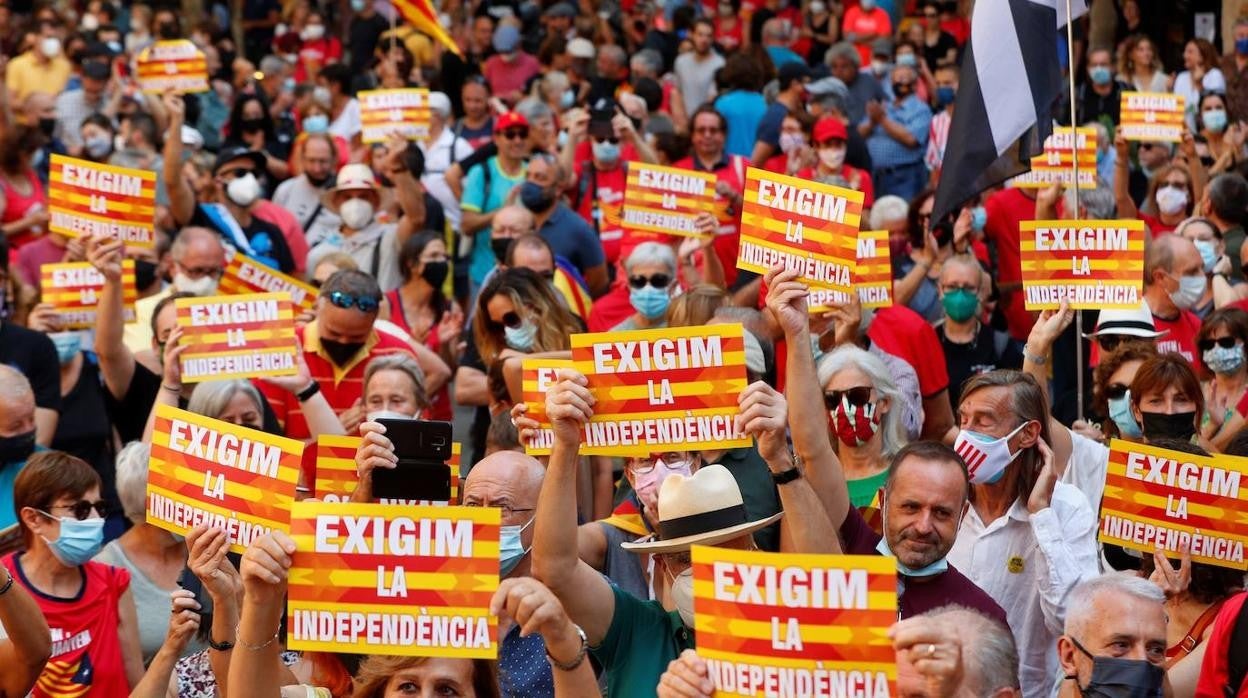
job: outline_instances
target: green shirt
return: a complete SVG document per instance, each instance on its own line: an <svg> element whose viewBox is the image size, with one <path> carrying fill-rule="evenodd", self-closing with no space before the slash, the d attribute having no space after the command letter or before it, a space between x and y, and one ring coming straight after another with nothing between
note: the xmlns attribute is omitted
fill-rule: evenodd
<svg viewBox="0 0 1248 698"><path fill-rule="evenodd" d="M672 660L676 659L683 650L694 647L693 633L683 623L678 613L665 611L659 603L654 601L642 601L612 584L615 604L610 626L601 644L590 650L607 672L607 694L613 698L653 698L662 675Z"/></svg>
<svg viewBox="0 0 1248 698"><path fill-rule="evenodd" d="M880 488L884 485L889 470L885 469L878 474L864 478L847 481L848 489L851 505L860 509L871 504Z"/></svg>

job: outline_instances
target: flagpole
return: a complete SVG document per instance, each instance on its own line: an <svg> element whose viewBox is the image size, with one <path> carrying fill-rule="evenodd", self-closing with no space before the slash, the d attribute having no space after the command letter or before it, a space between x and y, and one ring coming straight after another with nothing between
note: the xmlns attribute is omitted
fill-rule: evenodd
<svg viewBox="0 0 1248 698"><path fill-rule="evenodd" d="M1075 80L1075 74L1072 0L1065 0L1067 16L1066 30L1067 34L1068 78L1070 109L1070 121L1072 129L1072 165L1073 185L1076 193L1074 211L1068 213L1074 220L1079 220L1079 194L1078 131ZM1080 310L1075 310L1076 335L1077 413L1077 420L1084 420L1084 391L1085 371L1083 355L1083 318Z"/></svg>

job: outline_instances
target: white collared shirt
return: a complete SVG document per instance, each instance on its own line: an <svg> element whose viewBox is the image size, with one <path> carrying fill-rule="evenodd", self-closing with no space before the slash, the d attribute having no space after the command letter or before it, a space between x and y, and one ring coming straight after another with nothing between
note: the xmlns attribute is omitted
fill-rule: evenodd
<svg viewBox="0 0 1248 698"><path fill-rule="evenodd" d="M1071 485L1060 482L1055 485L1050 507L1030 516L1024 500L1016 500L1005 515L989 523L983 522L973 505L962 521L956 541L947 560L987 593L1005 610L1019 651L1021 688L1025 698L1048 698L1059 670L1056 652L1056 640L1063 628L1067 596L1076 583L1099 574L1095 517L1084 494Z"/></svg>
<svg viewBox="0 0 1248 698"><path fill-rule="evenodd" d="M453 129L444 127L436 140L426 145L422 143L421 147L425 157L425 169L420 181L427 192L442 204L445 216L449 220L453 230L459 232L462 214L459 201L446 182L445 173L453 163L458 162L472 154L473 149L467 140L455 135Z"/></svg>

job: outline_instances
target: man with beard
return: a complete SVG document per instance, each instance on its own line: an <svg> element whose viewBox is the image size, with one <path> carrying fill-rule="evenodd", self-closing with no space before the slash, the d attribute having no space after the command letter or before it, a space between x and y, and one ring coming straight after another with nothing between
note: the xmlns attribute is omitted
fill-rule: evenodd
<svg viewBox="0 0 1248 698"><path fill-rule="evenodd" d="M900 65L893 68L892 81L893 100L884 101L874 100L866 104L866 118L856 125L859 134L866 139L874 168L872 178L878 195L894 194L910 202L926 185L929 177L924 161L932 115L930 107L915 95L916 71L908 66Z"/></svg>
<svg viewBox="0 0 1248 698"><path fill-rule="evenodd" d="M307 243L311 248L323 241L326 236L339 229L341 222L336 214L323 205L323 197L332 185L335 165L338 161L338 153L332 136L325 133L308 134L301 155L303 174L280 183L274 194L272 202L292 213L305 233Z"/></svg>

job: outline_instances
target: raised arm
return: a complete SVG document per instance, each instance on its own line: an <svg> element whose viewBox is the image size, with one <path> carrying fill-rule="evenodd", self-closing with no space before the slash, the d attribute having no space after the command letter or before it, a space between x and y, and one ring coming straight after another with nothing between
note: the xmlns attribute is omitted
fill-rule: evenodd
<svg viewBox="0 0 1248 698"><path fill-rule="evenodd" d="M228 549L228 537L224 529L199 526L189 531L186 538L189 554L187 565L200 581L213 603L212 623L208 639L218 644L236 642L236 631L239 621L243 587L240 573L226 556ZM219 695L223 698L228 696L228 672L233 649L218 650L210 648L208 654L209 662L217 683Z"/></svg>
<svg viewBox="0 0 1248 698"><path fill-rule="evenodd" d="M122 271L122 257L123 243L103 236L94 236L86 240L86 253L88 261L103 275L105 282L100 294L96 312L96 333L94 346L105 385L115 399L122 400L128 391L135 371L135 357L124 342Z"/></svg>
<svg viewBox="0 0 1248 698"><path fill-rule="evenodd" d="M172 612L168 631L164 641L140 680L130 693L130 698L163 698L170 692L170 684L176 664L182 652L198 630L200 622L199 605L195 600L192 592L182 589L171 592Z"/></svg>
<svg viewBox="0 0 1248 698"><path fill-rule="evenodd" d="M799 273L777 267L766 273L765 282L768 286L767 307L784 332L786 345L786 390L792 414L806 416L789 420L795 451L805 466L805 474L824 507L832 526L839 528L849 513L850 503L846 478L828 436L824 416L826 412L810 345L806 286L796 280Z"/></svg>
<svg viewBox="0 0 1248 698"><path fill-rule="evenodd" d="M185 106L181 97L168 92L163 98L163 105L169 116L169 124L165 136L163 155L164 181L169 200L170 213L179 225L187 225L194 214L195 196L189 185L182 176L183 150L181 131L185 118Z"/></svg>
<svg viewBox="0 0 1248 698"><path fill-rule="evenodd" d="M561 603L549 589L531 576L502 580L490 604L491 613L496 616L504 614L511 617L520 628L521 638L539 634L544 642L548 659L551 664L555 698L589 698L600 695L592 666L587 660L587 645Z"/></svg>
<svg viewBox="0 0 1248 698"><path fill-rule="evenodd" d="M228 689L232 695L260 698L276 698L281 695L282 676L280 654L282 647L278 640L279 626L285 604L283 603L295 546L293 540L286 534L276 530L252 543L243 557L240 572L244 590L241 618L237 628L236 651L230 662L228 677Z"/></svg>
<svg viewBox="0 0 1248 698"><path fill-rule="evenodd" d="M0 698L22 698L33 687L51 654L52 647L50 629L39 607L24 587L12 579L7 569L0 565L0 588L8 587L7 591L0 595L0 625L8 636L7 640L0 640L0 666L4 666L4 671L0 671Z"/></svg>
<svg viewBox="0 0 1248 698"><path fill-rule="evenodd" d="M587 387L587 378L575 371L563 368L559 373L559 382L547 392L547 415L551 422L554 442L537 508L532 549L532 571L561 601L570 618L583 629L591 645L599 645L605 638L615 611L614 592L601 574L579 559L576 485L581 429L591 418L595 401Z"/></svg>

